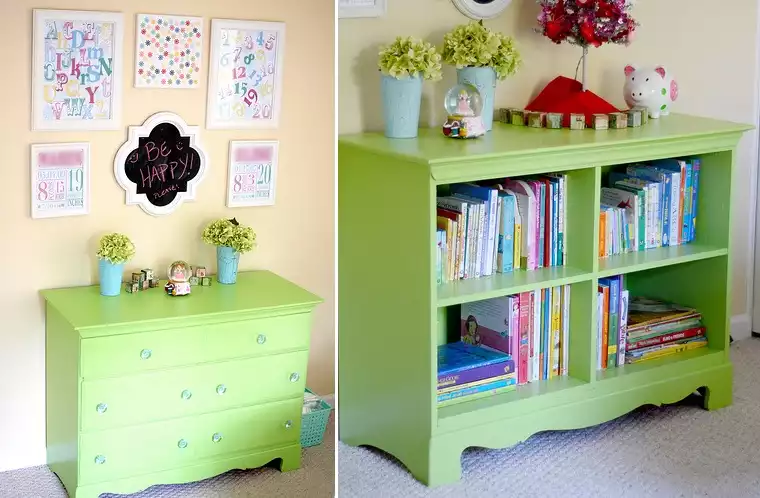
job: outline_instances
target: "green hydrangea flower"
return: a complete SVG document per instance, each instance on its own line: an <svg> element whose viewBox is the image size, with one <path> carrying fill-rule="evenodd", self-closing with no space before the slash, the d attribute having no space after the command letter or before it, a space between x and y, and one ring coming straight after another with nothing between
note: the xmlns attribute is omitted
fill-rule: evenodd
<svg viewBox="0 0 760 498"><path fill-rule="evenodd" d="M206 243L211 245L232 247L237 253L243 253L251 251L256 244L256 235L252 228L240 225L235 218L231 219L222 219L211 222L204 229L202 233L202 240Z"/></svg>
<svg viewBox="0 0 760 498"><path fill-rule="evenodd" d="M502 80L515 73L522 63L519 53L512 38L500 33L494 32L486 28L481 21L477 22L473 21L465 25L458 26L444 36L443 59L446 63L453 65L458 68L471 67L493 67L498 80Z"/></svg>
<svg viewBox="0 0 760 498"><path fill-rule="evenodd" d="M135 247L131 240L125 235L117 233L113 233L102 236L99 242L99 248L96 254L99 259L103 259L113 264L122 264L130 260L135 255Z"/></svg>
<svg viewBox="0 0 760 498"><path fill-rule="evenodd" d="M397 37L393 43L380 48L378 66L383 74L399 79L421 75L422 79L435 81L442 79L442 71L441 56L432 44L412 37Z"/></svg>

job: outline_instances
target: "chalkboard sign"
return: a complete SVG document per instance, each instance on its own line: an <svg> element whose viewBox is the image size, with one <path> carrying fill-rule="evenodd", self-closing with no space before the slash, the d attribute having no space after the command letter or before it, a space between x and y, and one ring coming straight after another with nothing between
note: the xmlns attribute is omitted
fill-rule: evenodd
<svg viewBox="0 0 760 498"><path fill-rule="evenodd" d="M203 178L205 171L206 156L198 141L198 127L188 126L177 114L162 112L151 116L141 127L130 126L129 139L118 151L114 165L117 181L126 192L127 204L138 204L146 212L153 215L161 215L168 214L175 210L183 200L194 200L196 186Z"/></svg>

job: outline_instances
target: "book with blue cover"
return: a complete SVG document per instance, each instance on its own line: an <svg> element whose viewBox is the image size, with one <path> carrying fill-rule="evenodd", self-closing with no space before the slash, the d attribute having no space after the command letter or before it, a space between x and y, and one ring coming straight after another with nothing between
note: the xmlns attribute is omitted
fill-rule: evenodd
<svg viewBox="0 0 760 498"><path fill-rule="evenodd" d="M447 388L460 385L464 388L469 384L490 378L499 377L515 373L515 363L510 355L481 345L472 345L461 341L442 345L438 347L438 372L437 383L438 389Z"/></svg>

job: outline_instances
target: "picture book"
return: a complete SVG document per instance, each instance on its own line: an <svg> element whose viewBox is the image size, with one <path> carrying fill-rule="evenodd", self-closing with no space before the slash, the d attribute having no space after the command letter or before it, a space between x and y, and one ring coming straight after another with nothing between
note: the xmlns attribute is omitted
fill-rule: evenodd
<svg viewBox="0 0 760 498"><path fill-rule="evenodd" d="M617 365L622 366L625 361L625 354L628 347L627 343L628 331L628 305L630 297L628 289L621 292L620 321L620 325L618 345L618 350Z"/></svg>
<svg viewBox="0 0 760 498"><path fill-rule="evenodd" d="M610 298L609 285L600 280L597 288L602 295L603 304L602 305L602 341L601 348L598 352L601 358L601 365L604 370L608 367L609 328L609 306Z"/></svg>
<svg viewBox="0 0 760 498"><path fill-rule="evenodd" d="M532 314L530 308L531 292L524 292L519 295L519 306L520 310L519 321L519 338L520 336L518 355L518 386L528 382L529 346L529 340L532 329L531 320L532 322Z"/></svg>
<svg viewBox="0 0 760 498"><path fill-rule="evenodd" d="M561 350L561 370L560 375L564 376L568 375L569 357L569 341L570 319L570 302L571 286L566 284L563 288L562 303L562 327Z"/></svg>
<svg viewBox="0 0 760 498"><path fill-rule="evenodd" d="M499 380L489 383L472 387L467 387L438 395L437 396L438 407L461 401L465 396L467 401L473 400L488 396L510 391L514 389L516 385L516 377L512 375L505 379Z"/></svg>
<svg viewBox="0 0 760 498"><path fill-rule="evenodd" d="M628 351L632 351L662 344L666 344L686 339L705 335L705 327L695 327L691 328L662 335L658 335L650 338L636 340L636 341L629 343L627 347Z"/></svg>
<svg viewBox="0 0 760 498"><path fill-rule="evenodd" d="M489 188L471 184L453 184L450 191L457 197L476 199L484 203L483 224L483 232L485 236L485 243L481 243L481 250L483 255L481 271L481 275L491 275L493 272L491 255L493 254L497 231L496 218L497 200L498 190L494 188Z"/></svg>
<svg viewBox="0 0 760 498"><path fill-rule="evenodd" d="M506 180L505 187L515 194L522 225L521 258L520 267L530 270L537 270L538 256L538 232L540 227L538 217L539 208L538 204L538 200L534 191L530 185L526 182L521 180Z"/></svg>
<svg viewBox="0 0 760 498"><path fill-rule="evenodd" d="M634 296L629 302L628 325L628 330L652 326L664 321L689 317L698 316L697 310L691 308L667 302L661 300L651 299L639 296Z"/></svg>
<svg viewBox="0 0 760 498"><path fill-rule="evenodd" d="M499 191L499 198L502 202L501 207L501 215L498 244L497 271L503 273L507 273L513 271L515 235L515 218L516 202L514 194L504 191Z"/></svg>
<svg viewBox="0 0 760 498"><path fill-rule="evenodd" d="M516 353L510 349L510 334L515 333L510 328L510 314L511 308L509 296L465 303L461 304L461 342L477 346L484 345L504 353ZM513 356L517 363L518 356Z"/></svg>

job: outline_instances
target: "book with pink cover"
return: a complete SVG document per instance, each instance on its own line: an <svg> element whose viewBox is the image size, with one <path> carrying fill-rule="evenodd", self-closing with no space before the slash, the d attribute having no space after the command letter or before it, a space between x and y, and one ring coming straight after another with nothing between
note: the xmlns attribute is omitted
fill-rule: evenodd
<svg viewBox="0 0 760 498"><path fill-rule="evenodd" d="M537 269L538 256L538 242L540 223L538 212L538 203L536 194L533 188L528 182L521 180L515 180L507 179L505 182L505 187L513 192L516 197L519 213L522 220L523 230L521 253L521 266L529 270L533 270Z"/></svg>

